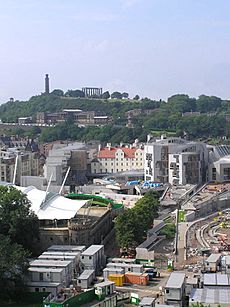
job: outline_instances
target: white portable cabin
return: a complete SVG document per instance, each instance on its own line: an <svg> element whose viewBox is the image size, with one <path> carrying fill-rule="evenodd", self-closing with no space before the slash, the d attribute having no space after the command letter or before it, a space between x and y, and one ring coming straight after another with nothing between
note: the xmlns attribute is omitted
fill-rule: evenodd
<svg viewBox="0 0 230 307"><path fill-rule="evenodd" d="M170 276L166 284L165 289L165 300L166 304L170 305L183 306L183 302L185 294L185 277L186 279L185 273L173 272Z"/></svg>
<svg viewBox="0 0 230 307"><path fill-rule="evenodd" d="M84 270L82 274L77 278L77 285L79 286L83 289L88 289L92 283L95 278L95 271L93 270Z"/></svg>
<svg viewBox="0 0 230 307"><path fill-rule="evenodd" d="M143 273L144 269L143 265L139 264L135 264L119 263L108 263L107 266L107 268L119 269L123 268L125 271L125 273L129 272L138 273Z"/></svg>
<svg viewBox="0 0 230 307"><path fill-rule="evenodd" d="M139 306L144 307L155 307L155 298L149 297L143 297L139 304Z"/></svg>
<svg viewBox="0 0 230 307"><path fill-rule="evenodd" d="M51 246L46 250L50 252L52 251L63 252L78 252L82 253L86 248L86 246L82 245L53 245Z"/></svg>
<svg viewBox="0 0 230 307"><path fill-rule="evenodd" d="M221 261L221 254L219 253L217 254L211 254L204 262L204 267L207 272L215 272L219 270Z"/></svg>
<svg viewBox="0 0 230 307"><path fill-rule="evenodd" d="M125 272L124 268L105 268L103 271L103 277L106 281L107 279L108 281L109 275L118 274L124 274Z"/></svg>
<svg viewBox="0 0 230 307"><path fill-rule="evenodd" d="M55 296L61 291L62 287L63 286L59 283L49 282L28 282L26 285L28 289L29 292L47 292L52 293L53 296Z"/></svg>
<svg viewBox="0 0 230 307"><path fill-rule="evenodd" d="M61 261L51 260L42 260L38 259L31 262L30 263L30 267L37 268L63 268L65 273L65 278L67 285L65 286L68 286L73 278L73 266L71 261L59 260Z"/></svg>
<svg viewBox="0 0 230 307"><path fill-rule="evenodd" d="M55 283L59 283L63 286L65 286L67 283L64 268L51 268L35 267L31 267L29 268L28 269L28 281L31 282L41 282Z"/></svg>
<svg viewBox="0 0 230 307"><path fill-rule="evenodd" d="M98 272L103 269L105 265L104 245L91 245L91 246L81 253L81 261L83 268L81 269L94 269L97 275Z"/></svg>

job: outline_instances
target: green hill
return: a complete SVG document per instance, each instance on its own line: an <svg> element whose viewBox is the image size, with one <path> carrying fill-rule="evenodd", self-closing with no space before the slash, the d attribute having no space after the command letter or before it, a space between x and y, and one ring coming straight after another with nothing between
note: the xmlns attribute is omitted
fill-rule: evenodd
<svg viewBox="0 0 230 307"><path fill-rule="evenodd" d="M36 120L36 112L57 112L66 108L81 109L84 111L96 111L101 115L113 116L113 123L104 127L90 127L80 128L70 123L64 123L52 128L43 129L40 138L42 142L60 139L87 140L96 139L105 142L109 142L116 143L121 141L126 142L131 142L138 138L142 141L146 141L146 136L149 132L158 137L162 132L172 136L185 136L190 139L196 139L216 143L223 143L228 144L230 136L230 101L221 99L214 96L208 96L202 95L197 98L192 98L187 95L179 94L168 98L167 102L151 100L147 98L139 100L125 99L99 99L73 98L56 96L52 94L44 95L34 96L28 101L22 101L8 102L0 106L0 117L3 122L17 122L18 117L31 116ZM132 119L132 128L126 128L127 120L126 112L134 109L141 109L147 111Z"/></svg>

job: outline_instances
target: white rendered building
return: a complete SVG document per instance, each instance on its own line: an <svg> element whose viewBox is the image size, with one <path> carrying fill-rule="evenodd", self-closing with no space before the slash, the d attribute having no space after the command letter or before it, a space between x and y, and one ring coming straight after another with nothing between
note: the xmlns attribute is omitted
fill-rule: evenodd
<svg viewBox="0 0 230 307"><path fill-rule="evenodd" d="M143 149L134 147L111 147L109 144L107 147L100 149L98 153L97 158L93 159L91 163L91 170L92 174L105 173L114 173L127 171L134 170L139 170L144 168L144 153Z"/></svg>

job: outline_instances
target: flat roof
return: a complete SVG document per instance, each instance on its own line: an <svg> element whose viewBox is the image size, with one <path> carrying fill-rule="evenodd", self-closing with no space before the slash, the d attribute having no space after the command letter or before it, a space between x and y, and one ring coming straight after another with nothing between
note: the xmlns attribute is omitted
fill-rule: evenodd
<svg viewBox="0 0 230 307"><path fill-rule="evenodd" d="M72 252L70 251L77 252L81 252L85 250L86 248L86 246L82 245L54 245L50 246L47 250L48 251L65 251Z"/></svg>
<svg viewBox="0 0 230 307"><path fill-rule="evenodd" d="M82 112L82 110L80 109L63 109L63 112Z"/></svg>
<svg viewBox="0 0 230 307"><path fill-rule="evenodd" d="M61 268L48 268L38 267L40 268L36 267L30 267L29 266L28 271L33 272L55 272L59 273L63 271L65 269Z"/></svg>
<svg viewBox="0 0 230 307"><path fill-rule="evenodd" d="M55 288L61 285L60 283L48 282L27 282L26 285L30 287L55 287Z"/></svg>
<svg viewBox="0 0 230 307"><path fill-rule="evenodd" d="M109 268L116 267L126 267L131 268L129 267L138 268L143 268L143 265L141 264L125 263L124 262L122 263L117 263L113 262L111 263L107 263L107 267Z"/></svg>
<svg viewBox="0 0 230 307"><path fill-rule="evenodd" d="M99 251L100 250L104 248L104 245L91 245L91 246L82 252L82 256L88 256L93 255Z"/></svg>
<svg viewBox="0 0 230 307"><path fill-rule="evenodd" d="M61 252L55 251L51 251L49 252L43 252L42 255L53 256L74 256L76 258L79 254L80 256L80 252L65 252L59 251Z"/></svg>
<svg viewBox="0 0 230 307"><path fill-rule="evenodd" d="M196 303L196 302L208 304L229 304L230 302L230 293L229 289L225 289L221 288L217 289L212 289L206 288L204 289L193 289L190 295L190 299L189 302L192 303Z"/></svg>
<svg viewBox="0 0 230 307"><path fill-rule="evenodd" d="M92 275L93 275L95 271L93 270L84 270L82 273L77 279L87 279Z"/></svg>
<svg viewBox="0 0 230 307"><path fill-rule="evenodd" d="M141 301L140 300L140 305L141 307L143 303L144 306L148 304L153 304L155 302L155 298L151 297L143 297Z"/></svg>
<svg viewBox="0 0 230 307"><path fill-rule="evenodd" d="M216 285L216 274L214 273L210 273L212 274L204 274L204 285Z"/></svg>
<svg viewBox="0 0 230 307"><path fill-rule="evenodd" d="M185 273L173 272L170 276L166 284L165 288L181 288L185 280Z"/></svg>
<svg viewBox="0 0 230 307"><path fill-rule="evenodd" d="M106 267L107 268L103 269L103 272L119 272L121 275L124 271L124 268L120 268Z"/></svg>
<svg viewBox="0 0 230 307"><path fill-rule="evenodd" d="M45 255L43 254L39 256L38 259L56 260L73 260L77 257L74 255Z"/></svg>
<svg viewBox="0 0 230 307"><path fill-rule="evenodd" d="M230 278L229 274L211 273L209 274L205 273L204 276L204 285L207 286L230 286Z"/></svg>
<svg viewBox="0 0 230 307"><path fill-rule="evenodd" d="M38 259L30 262L30 266L35 267L39 266L40 267L65 267L71 264L72 262L73 261L57 260L42 260Z"/></svg>
<svg viewBox="0 0 230 307"><path fill-rule="evenodd" d="M98 283L93 286L96 287L102 287L110 285L115 284L115 282L109 281L103 281L105 282Z"/></svg>
<svg viewBox="0 0 230 307"><path fill-rule="evenodd" d="M204 261L206 262L210 262L208 263L212 262L211 263L213 262L214 263L218 261L220 259L221 255L220 253L216 254L212 254Z"/></svg>

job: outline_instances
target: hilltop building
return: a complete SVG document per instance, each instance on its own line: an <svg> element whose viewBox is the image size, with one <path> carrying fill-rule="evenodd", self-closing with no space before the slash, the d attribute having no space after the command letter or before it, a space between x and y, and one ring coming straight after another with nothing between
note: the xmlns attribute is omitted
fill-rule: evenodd
<svg viewBox="0 0 230 307"><path fill-rule="evenodd" d="M84 91L85 97L100 97L102 94L102 88L92 87L83 87L82 90L83 93Z"/></svg>

